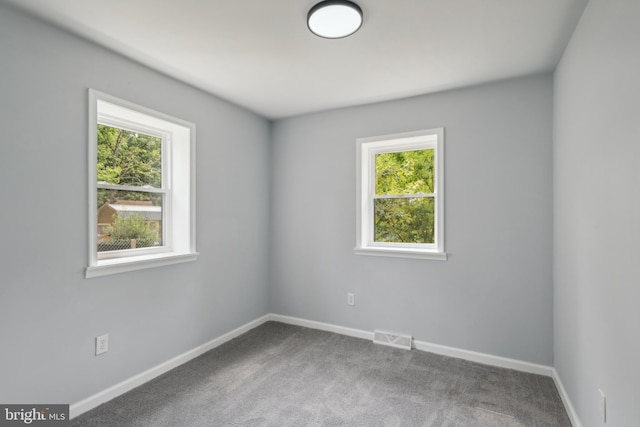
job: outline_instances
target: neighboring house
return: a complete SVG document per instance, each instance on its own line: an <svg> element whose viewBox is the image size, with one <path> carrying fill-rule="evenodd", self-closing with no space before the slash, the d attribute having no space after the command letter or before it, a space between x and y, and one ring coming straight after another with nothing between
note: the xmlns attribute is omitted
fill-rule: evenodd
<svg viewBox="0 0 640 427"><path fill-rule="evenodd" d="M104 231L106 227L111 226L117 216L124 218L133 215L141 216L145 219L149 227L159 232L161 230L162 214L162 206L153 206L151 201L141 201L119 200L114 203L106 203L99 208L97 213L98 217L98 234L101 239L105 237Z"/></svg>

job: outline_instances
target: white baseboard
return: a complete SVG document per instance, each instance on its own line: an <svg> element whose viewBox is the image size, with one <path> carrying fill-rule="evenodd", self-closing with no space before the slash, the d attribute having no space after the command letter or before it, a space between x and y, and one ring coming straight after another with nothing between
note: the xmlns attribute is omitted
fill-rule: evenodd
<svg viewBox="0 0 640 427"><path fill-rule="evenodd" d="M176 367L181 365L222 344L260 325L269 320L270 315L265 315L195 348L147 370L76 403L70 405L70 418L73 418L123 394L139 386Z"/></svg>
<svg viewBox="0 0 640 427"><path fill-rule="evenodd" d="M369 340L373 340L373 331L367 331L351 328L336 325L293 317L275 314L268 314L269 320L294 325L306 327L314 329L337 333L338 334L360 338Z"/></svg>
<svg viewBox="0 0 640 427"><path fill-rule="evenodd" d="M423 341L413 340L413 347L419 350L462 359L498 367L505 368L552 377L553 368L551 366L541 365L523 361L451 347L431 343ZM269 314L269 320L270 320L332 332L344 335L373 340L373 332L345 327L341 326L298 318L273 314Z"/></svg>
<svg viewBox="0 0 640 427"><path fill-rule="evenodd" d="M563 403L570 419L571 423L573 427L582 427L582 425L577 414L565 389L557 371L554 367L552 370L552 377L554 381Z"/></svg>
<svg viewBox="0 0 640 427"><path fill-rule="evenodd" d="M70 406L70 418L76 417L155 378L160 375L195 358L208 351L268 321L275 321L293 325L301 326L369 340L373 340L373 331L368 331L294 317L275 314L267 314L208 342L104 390ZM419 350L462 359L498 367L512 369L551 377L554 381L574 427L583 427L580 422L555 368L548 366L482 353L420 341L414 341L414 347Z"/></svg>
<svg viewBox="0 0 640 427"><path fill-rule="evenodd" d="M551 377L553 368L549 366L537 364L520 360L478 352L452 347L416 340L414 340L414 346L416 349L441 355L457 358L497 367L504 368Z"/></svg>

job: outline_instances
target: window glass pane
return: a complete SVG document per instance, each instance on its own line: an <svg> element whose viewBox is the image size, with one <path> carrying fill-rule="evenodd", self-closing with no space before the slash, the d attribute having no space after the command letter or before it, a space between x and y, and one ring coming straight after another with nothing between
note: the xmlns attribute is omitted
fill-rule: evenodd
<svg viewBox="0 0 640 427"><path fill-rule="evenodd" d="M162 178L161 171L162 160L161 151L162 142L161 138L99 124L98 123L97 172L97 182L102 183L135 186L149 186L161 189Z"/></svg>
<svg viewBox="0 0 640 427"><path fill-rule="evenodd" d="M162 194L152 193L98 189L97 231L98 235L98 252L146 247L159 246L163 245L162 236L162 214L163 198Z"/></svg>
<svg viewBox="0 0 640 427"><path fill-rule="evenodd" d="M374 233L374 241L379 242L411 243L435 244L434 223L434 197L424 197L422 198L398 198L374 199L375 228Z"/></svg>
<svg viewBox="0 0 640 427"><path fill-rule="evenodd" d="M425 149L421 150L376 154L375 158L376 176L376 195L408 194L423 193L429 194L434 192L434 149Z"/></svg>

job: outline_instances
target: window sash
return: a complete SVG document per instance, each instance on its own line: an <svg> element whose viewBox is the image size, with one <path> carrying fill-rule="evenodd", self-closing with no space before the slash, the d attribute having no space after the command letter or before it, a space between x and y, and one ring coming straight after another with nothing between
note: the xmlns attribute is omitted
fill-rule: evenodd
<svg viewBox="0 0 640 427"><path fill-rule="evenodd" d="M437 194L438 178L438 150L435 142L427 141L423 139L415 138L411 138L404 141L395 142L394 140L382 141L371 148L367 149L368 153L368 166L369 175L367 205L367 223L371 224L366 231L366 237L367 246L376 247L406 247L426 249L436 249L438 246L438 212L437 208L438 200ZM435 192L428 195L434 198L435 209L434 232L435 238L433 243L380 242L375 240L375 215L374 200L379 199L390 199L413 198L428 197L425 193L396 194L392 195L376 194L376 181L377 177L376 164L376 154L396 153L419 150L434 149L434 188Z"/></svg>
<svg viewBox="0 0 640 427"><path fill-rule="evenodd" d="M171 221L172 194L171 189L171 134L165 130L145 125L135 121L125 119L97 111L97 124L156 137L161 139L161 187L122 185L96 182L96 189L107 189L119 191L131 191L163 195L162 212L162 242L160 246L99 252L95 247L97 260L103 260L155 254L170 252L173 247L172 243L173 239ZM95 161L97 165L97 155Z"/></svg>
<svg viewBox="0 0 640 427"><path fill-rule="evenodd" d="M115 258L120 258L150 254L164 253L171 249L171 229L166 222L169 217L170 207L171 199L170 201L171 194L163 189L150 189L140 190L140 187L130 186L106 185L97 185L97 189L109 189L119 191L134 191L140 193L148 193L162 196L161 217L161 227L162 244L158 246L130 249L102 251L98 251L96 245L96 255L98 260L105 260Z"/></svg>

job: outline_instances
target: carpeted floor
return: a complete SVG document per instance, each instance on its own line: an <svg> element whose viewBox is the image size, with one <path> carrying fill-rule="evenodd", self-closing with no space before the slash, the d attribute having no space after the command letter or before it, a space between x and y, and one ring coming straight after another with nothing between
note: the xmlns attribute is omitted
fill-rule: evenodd
<svg viewBox="0 0 640 427"><path fill-rule="evenodd" d="M409 351L377 345L365 340L276 322L268 322L131 391L72 420L72 426L156 427L245 426L503 426L571 426L552 379L542 376L488 366L415 350Z"/></svg>

